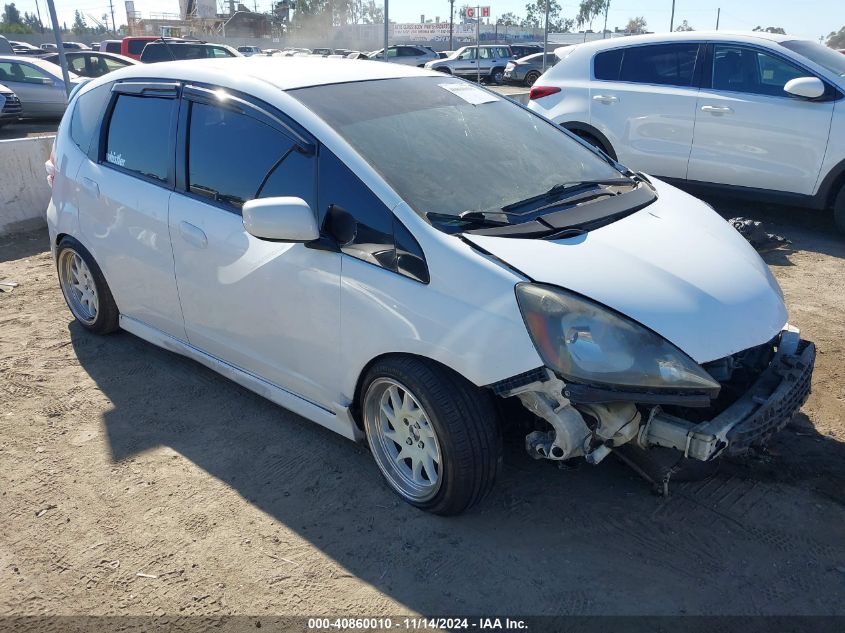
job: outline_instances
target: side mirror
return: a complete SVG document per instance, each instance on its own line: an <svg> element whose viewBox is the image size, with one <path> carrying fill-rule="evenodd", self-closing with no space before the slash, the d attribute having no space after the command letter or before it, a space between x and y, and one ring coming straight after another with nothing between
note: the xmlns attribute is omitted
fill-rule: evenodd
<svg viewBox="0 0 845 633"><path fill-rule="evenodd" d="M300 198L292 197L272 197L247 201L242 208L243 223L247 232L257 238L271 241L292 242L309 242L319 238L319 232L314 213L308 204Z"/></svg>
<svg viewBox="0 0 845 633"><path fill-rule="evenodd" d="M814 99L823 96L825 92L825 85L821 80L815 77L801 77L790 80L784 85L784 91L792 95L809 99Z"/></svg>

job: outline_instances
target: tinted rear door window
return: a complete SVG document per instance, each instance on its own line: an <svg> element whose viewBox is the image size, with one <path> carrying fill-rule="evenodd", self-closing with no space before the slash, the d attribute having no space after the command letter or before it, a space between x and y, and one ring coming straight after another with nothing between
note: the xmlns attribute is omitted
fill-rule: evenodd
<svg viewBox="0 0 845 633"><path fill-rule="evenodd" d="M597 80L601 80L618 81L623 54L622 49L608 51L602 52L596 55L594 62L594 75Z"/></svg>
<svg viewBox="0 0 845 633"><path fill-rule="evenodd" d="M685 43L681 44L666 44L632 47L625 49L622 61L620 79L627 82L679 86L692 86L696 61L699 48L698 43Z"/></svg>
<svg viewBox="0 0 845 633"><path fill-rule="evenodd" d="M106 144L105 162L162 182L167 181L172 154L172 123L176 108L176 100L120 94L117 99L111 116Z"/></svg>

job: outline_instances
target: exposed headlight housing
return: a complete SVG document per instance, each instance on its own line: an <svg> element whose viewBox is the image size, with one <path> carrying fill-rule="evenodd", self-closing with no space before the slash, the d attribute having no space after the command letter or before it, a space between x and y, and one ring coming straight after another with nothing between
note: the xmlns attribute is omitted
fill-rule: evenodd
<svg viewBox="0 0 845 633"><path fill-rule="evenodd" d="M720 385L693 360L665 339L641 325L600 305L555 287L531 283L521 283L516 286L517 300L528 330L538 352L546 365L571 382L640 390L667 390L685 392L719 391Z"/></svg>

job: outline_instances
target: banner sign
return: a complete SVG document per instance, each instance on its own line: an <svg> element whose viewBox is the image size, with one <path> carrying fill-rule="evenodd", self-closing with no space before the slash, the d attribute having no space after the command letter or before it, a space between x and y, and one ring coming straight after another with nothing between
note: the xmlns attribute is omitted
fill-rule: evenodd
<svg viewBox="0 0 845 633"><path fill-rule="evenodd" d="M425 41L437 41L444 37L448 40L449 32L449 22L441 23L401 23L393 24L393 35L397 37L405 37L412 40ZM453 35L456 37L467 37L474 36L475 32L475 26L456 23L453 27Z"/></svg>

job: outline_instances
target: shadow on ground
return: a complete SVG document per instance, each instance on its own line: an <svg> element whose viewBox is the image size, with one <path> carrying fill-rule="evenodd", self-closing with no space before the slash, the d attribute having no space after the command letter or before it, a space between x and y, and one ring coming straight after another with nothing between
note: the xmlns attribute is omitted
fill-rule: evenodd
<svg viewBox="0 0 845 633"><path fill-rule="evenodd" d="M630 470L611 459L599 466L560 471L549 463L529 460L518 439L506 451L504 471L492 495L480 507L464 516L448 519L426 515L398 501L382 480L367 450L275 406L193 362L147 344L126 333L96 338L73 322L69 332L78 360L113 405L103 417L112 459L119 462L158 445L169 446L313 544L353 574L412 610L424 613L474 614L509 613L544 614L818 614L845 613L842 597L845 579L837 568L845 565L845 510L841 493L845 485L845 445L819 435L806 420L782 434L770 454L730 466L706 481L674 485L670 498L658 498Z"/></svg>

